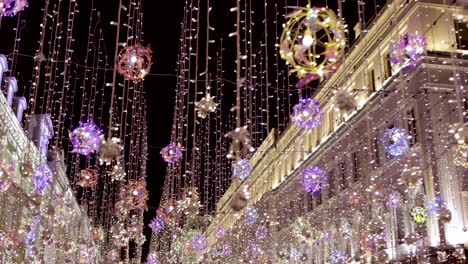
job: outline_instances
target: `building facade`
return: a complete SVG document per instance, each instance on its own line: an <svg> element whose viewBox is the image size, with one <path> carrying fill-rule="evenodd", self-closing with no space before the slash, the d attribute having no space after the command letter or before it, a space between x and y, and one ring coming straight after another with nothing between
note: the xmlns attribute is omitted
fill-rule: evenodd
<svg viewBox="0 0 468 264"><path fill-rule="evenodd" d="M383 263L384 257L391 261L408 261L412 259L431 260L435 258L462 258L460 245L468 246L468 180L466 169L455 164L452 148L457 142L448 129L457 123L464 123L467 110L465 88L467 84L467 32L460 34L459 27L466 27L468 11L460 5L450 5L445 1L411 1L395 0L389 2L368 28L362 31L339 69L313 97L320 102L324 117L320 126L311 130L303 130L293 124L279 137L273 130L250 160L253 172L244 182L234 182L217 205L217 215L205 233L210 243L211 254L205 256L221 262L230 257L218 252L222 244L229 241L234 256L241 256L231 261L285 263L289 262L322 263ZM390 44L410 32L418 32L426 37L428 54L409 71L389 62ZM328 173L328 180L320 194L314 196L305 191L301 183L301 171L315 165ZM404 130L408 144L408 154L391 156L382 139L384 134L391 129ZM248 206L257 208L258 217L256 226L245 223L244 211L235 212L230 205L240 191L248 195ZM356 99L357 107L347 112L337 110L335 95L344 92L351 94ZM428 211L422 223L415 222L415 208L424 208ZM444 221L431 207L445 207L451 214ZM259 225L266 227L268 235L260 240L255 234ZM220 226L227 230L227 235L222 237L217 235ZM384 235L374 236L376 227ZM449 253L436 252L441 248L447 249Z"/></svg>

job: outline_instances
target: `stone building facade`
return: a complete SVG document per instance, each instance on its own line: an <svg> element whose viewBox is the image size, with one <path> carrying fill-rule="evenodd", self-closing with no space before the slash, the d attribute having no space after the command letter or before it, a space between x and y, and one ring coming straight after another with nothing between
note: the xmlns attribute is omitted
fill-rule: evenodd
<svg viewBox="0 0 468 264"><path fill-rule="evenodd" d="M335 263L348 263L354 259L356 263L378 263L371 248L366 247L362 236L372 223L384 223L384 250L391 261L403 260L420 255L431 255L431 249L456 247L464 244L468 247L468 178L466 170L454 164L452 146L457 143L448 129L455 123L466 122L467 96L463 88L467 86L468 70L468 50L466 30L462 37L455 34L455 28L466 26L468 11L460 5L450 5L445 1L413 1L393 0L387 5L372 22L371 26L362 32L339 69L313 97L320 102L325 117L319 128L304 130L292 125L279 137L273 130L250 160L253 170L249 178L241 183L235 181L217 205L217 215L206 232L213 253L222 241L232 237L234 251L239 251L237 256L245 255L245 241L255 241L255 230L243 223L243 212L236 213L229 206L235 194L242 191L249 194L249 206L255 206L259 214L258 223L268 227L268 238L256 242L263 259L275 263L293 262L302 258L305 263L332 263L337 251L346 256L347 261ZM411 71L405 72L388 61L390 43L410 32L418 32L426 37L428 54ZM329 175L328 183L320 195L315 197L304 191L300 181L301 170L314 165L324 169ZM387 129L398 128L406 131L410 147L407 155L396 157L389 156L380 139ZM415 224L410 211L415 207L428 207L440 197L451 214L451 220L447 223L440 221L435 214L429 214L425 224ZM349 112L336 111L334 94L344 91L351 93L357 100L357 109ZM409 188L402 183L411 174L417 174L421 182ZM394 208L385 203L390 195L401 202L401 206ZM223 226L230 234L222 239L216 237L218 226ZM298 259L292 258L292 249L300 253ZM246 258L238 261L252 261L251 255ZM302 242L296 237L306 236Z"/></svg>

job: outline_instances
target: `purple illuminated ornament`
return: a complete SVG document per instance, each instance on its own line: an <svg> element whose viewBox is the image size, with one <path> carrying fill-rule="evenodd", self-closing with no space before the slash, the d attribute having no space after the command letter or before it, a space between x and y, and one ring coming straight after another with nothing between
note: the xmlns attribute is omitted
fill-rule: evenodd
<svg viewBox="0 0 468 264"><path fill-rule="evenodd" d="M339 264L346 263L347 257L345 253L337 249L334 249L331 254L331 260L332 264Z"/></svg>
<svg viewBox="0 0 468 264"><path fill-rule="evenodd" d="M225 228L222 226L218 226L216 230L216 234L215 234L218 239L220 239L224 237L226 232Z"/></svg>
<svg viewBox="0 0 468 264"><path fill-rule="evenodd" d="M256 223L258 218L258 213L256 208L254 207L249 207L245 210L244 215L244 220L247 224L252 225Z"/></svg>
<svg viewBox="0 0 468 264"><path fill-rule="evenodd" d="M35 187L35 190L37 194L42 194L43 190L45 189L52 183L53 179L53 175L50 169L46 164L42 164L36 168L32 176L32 181Z"/></svg>
<svg viewBox="0 0 468 264"><path fill-rule="evenodd" d="M316 166L311 167L303 170L301 176L301 182L305 190L309 192L314 196L317 196L322 190L328 179L328 174L320 168Z"/></svg>
<svg viewBox="0 0 468 264"><path fill-rule="evenodd" d="M258 226L256 230L256 238L259 240L261 240L265 238L266 237L268 233L268 229L264 226Z"/></svg>
<svg viewBox="0 0 468 264"><path fill-rule="evenodd" d="M11 17L16 16L19 12L23 11L27 6L28 8L28 1L26 0L0 0L0 16L7 16Z"/></svg>
<svg viewBox="0 0 468 264"><path fill-rule="evenodd" d="M162 232L165 228L166 225L165 224L164 218L158 215L150 222L149 226L153 232L158 233Z"/></svg>
<svg viewBox="0 0 468 264"><path fill-rule="evenodd" d="M441 209L446 207L446 203L445 202L441 196L435 196L434 199L433 199L428 202L427 209L430 214L433 215L437 214Z"/></svg>
<svg viewBox="0 0 468 264"><path fill-rule="evenodd" d="M385 203L388 208L396 208L400 207L401 203L401 200L400 195L399 195L395 193L390 193L387 198L386 203Z"/></svg>
<svg viewBox="0 0 468 264"><path fill-rule="evenodd" d="M196 252L200 253L204 251L208 248L209 244L207 239L203 235L199 234L197 235L196 235L192 241L192 247Z"/></svg>
<svg viewBox="0 0 468 264"><path fill-rule="evenodd" d="M405 155L409 152L409 149L408 136L405 130L404 129L394 128L390 128L392 129L387 129L384 134L382 140L384 147L388 154L392 157L397 157Z"/></svg>
<svg viewBox="0 0 468 264"><path fill-rule="evenodd" d="M70 134L70 140L73 146L73 153L78 153L86 156L97 151L99 149L100 141L100 137L102 133L100 129L92 122L87 122L89 123L84 123L75 129Z"/></svg>
<svg viewBox="0 0 468 264"><path fill-rule="evenodd" d="M424 55L426 55L426 46L427 48L426 38L417 32L409 33L405 35L398 41L392 43L390 47L390 59L393 64L397 65L401 65L405 70L409 69L414 68L419 60L421 60Z"/></svg>
<svg viewBox="0 0 468 264"><path fill-rule="evenodd" d="M223 243L222 243L218 250L217 254L221 256L228 256L232 255L232 246L230 242L225 242Z"/></svg>
<svg viewBox="0 0 468 264"><path fill-rule="evenodd" d="M170 164L178 162L181 159L182 155L182 149L180 145L181 144L179 144L172 142L171 143L164 148L163 148L161 152L160 152L165 162L170 163Z"/></svg>
<svg viewBox="0 0 468 264"><path fill-rule="evenodd" d="M242 181L246 179L251 174L252 170L252 169L249 162L247 160L243 159L242 160L235 162L232 165L232 174L237 178Z"/></svg>
<svg viewBox="0 0 468 264"><path fill-rule="evenodd" d="M147 257L146 264L160 264L160 262L156 254L157 253L149 253Z"/></svg>
<svg viewBox="0 0 468 264"><path fill-rule="evenodd" d="M306 129L310 129L318 127L321 123L324 115L321 111L319 104L319 102L310 98L305 99L301 99L298 104L294 106L293 111L291 118L294 123L300 127Z"/></svg>

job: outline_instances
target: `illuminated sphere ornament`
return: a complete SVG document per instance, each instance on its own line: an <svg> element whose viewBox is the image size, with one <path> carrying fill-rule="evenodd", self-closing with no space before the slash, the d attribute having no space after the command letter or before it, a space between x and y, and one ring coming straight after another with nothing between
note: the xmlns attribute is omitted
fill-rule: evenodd
<svg viewBox="0 0 468 264"><path fill-rule="evenodd" d="M305 99L301 99L298 104L294 106L293 111L291 118L294 123L300 127L306 129L310 129L318 127L321 123L324 115L320 108L319 102L310 98Z"/></svg>
<svg viewBox="0 0 468 264"><path fill-rule="evenodd" d="M297 72L298 77L302 79L297 86L302 87L312 80L321 79L336 71L339 65L339 62L343 55L346 42L343 23L340 21L332 10L327 8L296 7L296 10L285 16L287 21L283 26L283 33L280 40L280 55L291 67L290 73Z"/></svg>
<svg viewBox="0 0 468 264"><path fill-rule="evenodd" d="M84 169L86 170L81 170L80 177L79 181L77 181L77 185L82 187L85 188L91 188L95 187L98 183L99 178L98 175L97 171L93 169Z"/></svg>
<svg viewBox="0 0 468 264"><path fill-rule="evenodd" d="M224 237L226 233L226 231L224 227L220 225L221 226L217 226L216 231L216 232L215 236L219 239L225 238Z"/></svg>
<svg viewBox="0 0 468 264"><path fill-rule="evenodd" d="M144 264L160 264L160 260L158 258L156 253L149 253L147 257L146 263Z"/></svg>
<svg viewBox="0 0 468 264"><path fill-rule="evenodd" d="M397 157L406 155L409 151L408 135L404 129L394 128L390 128L392 129L387 129L384 134L382 140L384 147L388 154L392 157Z"/></svg>
<svg viewBox="0 0 468 264"><path fill-rule="evenodd" d="M257 227L255 235L256 237L256 239L261 240L265 238L266 238L267 234L268 234L268 230L265 226L261 225Z"/></svg>
<svg viewBox="0 0 468 264"><path fill-rule="evenodd" d="M386 200L385 206L386 204L387 208L397 208L401 206L401 199L400 195L399 195L395 193L390 193L392 194L389 194Z"/></svg>
<svg viewBox="0 0 468 264"><path fill-rule="evenodd" d="M238 127L234 130L227 133L225 136L231 138L232 140L227 158L232 159L239 161L243 158L249 153L255 150L251 144L250 134L248 130L248 126L244 126L242 127Z"/></svg>
<svg viewBox="0 0 468 264"><path fill-rule="evenodd" d="M170 164L178 162L181 159L182 155L182 149L180 145L174 142L171 142L171 143L162 149L160 153L162 156L165 162L169 163Z"/></svg>
<svg viewBox="0 0 468 264"><path fill-rule="evenodd" d="M70 134L70 140L73 146L73 153L78 153L86 156L97 151L101 142L100 137L102 132L93 122L81 123L76 129L74 129Z"/></svg>
<svg viewBox="0 0 468 264"><path fill-rule="evenodd" d="M423 224L426 222L428 215L428 213L426 209L422 207L414 207L411 211L411 215L413 219L414 222L419 224Z"/></svg>
<svg viewBox="0 0 468 264"><path fill-rule="evenodd" d="M44 164L37 166L32 176L32 181L35 187L35 190L37 194L42 194L43 191L51 184L53 180L53 176L52 172L48 166L44 163Z"/></svg>
<svg viewBox="0 0 468 264"><path fill-rule="evenodd" d="M16 16L19 12L23 11L27 6L28 8L28 0L0 0L0 16L7 16L11 17Z"/></svg>
<svg viewBox="0 0 468 264"><path fill-rule="evenodd" d="M426 46L427 48L426 38L417 32L413 33L409 33L400 38L400 40L392 43L390 47L390 59L392 63L396 65L400 65L404 69L410 69L415 67L418 61L422 59L426 54Z"/></svg>
<svg viewBox="0 0 468 264"><path fill-rule="evenodd" d="M195 105L198 117L199 117L203 119L207 117L209 113L211 113L215 111L218 104L215 102L214 101L214 97L210 96L210 94L205 94L207 95L200 100L201 101L195 102Z"/></svg>
<svg viewBox="0 0 468 264"><path fill-rule="evenodd" d="M232 165L232 172L235 177L242 181L246 179L251 174L252 170L252 169L249 162L247 160L243 159L242 160L235 162Z"/></svg>
<svg viewBox="0 0 468 264"><path fill-rule="evenodd" d="M462 144L460 144L453 147L453 152L454 158L453 156L453 161L455 165L465 167L463 168L468 168L468 144L464 143Z"/></svg>
<svg viewBox="0 0 468 264"><path fill-rule="evenodd" d="M438 217L440 222L443 224L445 224L449 223L452 219L452 215L450 210L446 208L441 208L437 214Z"/></svg>
<svg viewBox="0 0 468 264"><path fill-rule="evenodd" d="M256 208L254 207L249 207L245 210L244 215L244 220L247 224L252 225L256 223L258 218L258 213Z"/></svg>
<svg viewBox="0 0 468 264"><path fill-rule="evenodd" d="M345 253L337 249L334 249L331 253L331 260L332 264L341 264L346 263L347 257Z"/></svg>
<svg viewBox="0 0 468 264"><path fill-rule="evenodd" d="M106 164L106 165L110 165L113 161L117 161L117 160L120 156L123 149L123 148L120 144L120 139L115 137L105 140L103 135L100 139L101 143L99 149L99 161L101 165Z"/></svg>
<svg viewBox="0 0 468 264"><path fill-rule="evenodd" d="M192 241L191 245L194 250L199 253L203 252L204 251L208 248L209 244L208 241L205 236L204 236L200 234L196 235Z"/></svg>
<svg viewBox="0 0 468 264"><path fill-rule="evenodd" d="M317 196L323 190L324 186L327 182L328 178L328 174L323 170L317 166L313 166L311 167L303 170L301 174L301 182L305 190L312 194L313 196Z"/></svg>
<svg viewBox="0 0 468 264"><path fill-rule="evenodd" d="M154 233L159 233L163 231L165 229L166 225L163 217L159 216L161 215L156 215L156 217L150 222L149 226Z"/></svg>
<svg viewBox="0 0 468 264"><path fill-rule="evenodd" d="M118 72L126 79L130 81L138 82L144 79L144 78L150 71L152 63L152 50L149 46L145 47L139 44L131 46L125 48L120 52L117 67Z"/></svg>

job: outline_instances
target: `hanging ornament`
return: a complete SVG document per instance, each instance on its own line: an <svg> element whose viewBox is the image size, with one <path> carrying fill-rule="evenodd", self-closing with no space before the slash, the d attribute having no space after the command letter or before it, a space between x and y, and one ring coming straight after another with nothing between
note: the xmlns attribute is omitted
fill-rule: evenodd
<svg viewBox="0 0 468 264"><path fill-rule="evenodd" d="M442 208L438 211L437 215L439 219L439 220L442 224L446 224L450 222L452 219L452 215L450 210L446 208Z"/></svg>
<svg viewBox="0 0 468 264"><path fill-rule="evenodd" d="M31 177L34 171L33 164L31 162L27 161L21 163L19 168L20 170L21 175L26 178L27 178Z"/></svg>
<svg viewBox="0 0 468 264"><path fill-rule="evenodd" d="M388 154L392 157L397 157L405 155L409 152L409 149L408 136L405 130L404 129L394 128L390 128L392 129L387 129L384 134L382 140L384 147Z"/></svg>
<svg viewBox="0 0 468 264"><path fill-rule="evenodd" d="M349 112L356 109L357 107L357 103L355 97L347 91L342 91L344 92L339 92L335 97L335 104L338 109L343 112Z"/></svg>
<svg viewBox="0 0 468 264"><path fill-rule="evenodd" d="M197 188L195 187L190 187L183 190L183 192L182 199L177 202L177 206L179 211L188 216L191 216L198 215L200 207L201 207L200 200Z"/></svg>
<svg viewBox="0 0 468 264"><path fill-rule="evenodd" d="M389 194L386 200L385 206L386 204L387 208L397 208L401 206L401 196L396 193L392 193L390 194Z"/></svg>
<svg viewBox="0 0 468 264"><path fill-rule="evenodd" d="M244 220L247 224L252 225L256 223L258 218L258 213L256 208L252 206L247 208L244 213Z"/></svg>
<svg viewBox="0 0 468 264"><path fill-rule="evenodd" d="M243 159L239 161L237 161L232 163L232 172L233 176L237 178L241 181L245 180L251 174L252 170L252 169L249 162L247 160Z"/></svg>
<svg viewBox="0 0 468 264"><path fill-rule="evenodd" d="M12 17L17 15L18 13L22 11L27 7L28 7L28 0L0 0L0 16Z"/></svg>
<svg viewBox="0 0 468 264"><path fill-rule="evenodd" d="M134 215L131 220L129 224L127 226L127 232L129 235L130 239L135 240L139 240L143 235L143 228L142 221L139 219Z"/></svg>
<svg viewBox="0 0 468 264"><path fill-rule="evenodd" d="M419 224L423 224L426 222L428 214L426 209L422 207L414 207L411 211L411 215L413 219L414 222Z"/></svg>
<svg viewBox="0 0 468 264"><path fill-rule="evenodd" d="M73 153L78 153L86 156L97 151L101 140L100 139L102 132L92 121L87 123L82 123L75 129L70 133L70 140L73 146Z"/></svg>
<svg viewBox="0 0 468 264"><path fill-rule="evenodd" d="M305 190L310 193L314 196L317 196L323 189L328 179L328 175L325 171L320 168L316 166L311 167L303 170L301 174L301 182Z"/></svg>
<svg viewBox="0 0 468 264"><path fill-rule="evenodd" d="M216 111L216 108L218 104L215 102L214 101L214 97L210 96L211 95L207 93L205 97L203 97L200 101L196 102L195 101L195 105L198 117L202 118L202 119L206 118L209 113L212 113Z"/></svg>
<svg viewBox="0 0 468 264"><path fill-rule="evenodd" d="M312 98L300 99L299 103L293 107L293 113L291 117L292 121L298 126L304 129L310 129L318 127L321 123L323 119L324 115L320 108L319 102Z"/></svg>
<svg viewBox="0 0 468 264"><path fill-rule="evenodd" d="M139 44L138 44L124 48L120 53L117 68L118 72L127 80L137 82L143 80L150 70L152 63L152 50L149 46L145 47Z"/></svg>
<svg viewBox="0 0 468 264"><path fill-rule="evenodd" d="M199 234L195 236L192 241L191 246L196 252L200 253L204 251L208 248L209 244L209 243L205 236Z"/></svg>
<svg viewBox="0 0 468 264"><path fill-rule="evenodd" d="M442 209L446 207L446 203L445 202L441 196L437 195L432 199L429 200L426 206L426 208L431 215L437 215L441 210Z"/></svg>
<svg viewBox="0 0 468 264"><path fill-rule="evenodd" d="M53 176L52 172L48 166L48 165L44 163L44 164L37 166L32 176L32 181L35 187L35 190L37 194L42 194L42 193L53 181Z"/></svg>
<svg viewBox="0 0 468 264"><path fill-rule="evenodd" d="M454 137L458 144L462 145L464 144L468 144L468 123L464 124L465 123L455 123L450 126L449 133L454 135Z"/></svg>
<svg viewBox="0 0 468 264"><path fill-rule="evenodd" d="M126 174L125 170L122 165L121 166L119 162L118 164L114 165L111 172L111 180L114 181L123 181L125 178Z"/></svg>
<svg viewBox="0 0 468 264"><path fill-rule="evenodd" d="M157 209L157 214L164 218L165 223L171 223L175 222L177 215L175 202L171 199L163 201L162 201L158 210Z"/></svg>
<svg viewBox="0 0 468 264"><path fill-rule="evenodd" d="M181 159L182 155L182 149L180 145L180 144L172 142L171 143L162 149L160 153L162 156L165 162L169 163L170 164L178 162Z"/></svg>
<svg viewBox="0 0 468 264"><path fill-rule="evenodd" d="M117 222L111 227L111 231L110 231L115 244L120 247L124 247L128 245L130 239L127 231L123 222Z"/></svg>
<svg viewBox="0 0 468 264"><path fill-rule="evenodd" d="M351 205L359 205L363 199L363 197L360 191L354 191L350 193L347 199L347 203Z"/></svg>
<svg viewBox="0 0 468 264"><path fill-rule="evenodd" d="M123 149L123 148L120 144L120 139L115 137L113 137L107 140L105 140L103 134L100 138L101 143L99 149L99 161L101 165L106 164L106 165L110 165L113 161L117 161L120 156Z"/></svg>
<svg viewBox="0 0 468 264"><path fill-rule="evenodd" d="M332 10L327 8L317 8L308 6L305 8L299 7L294 11L286 16L287 22L283 26L283 33L280 40L280 55L291 67L290 73L296 72L299 78L305 79L297 85L302 88L310 81L326 77L337 70L339 62L343 55L346 42L343 23L340 21Z"/></svg>
<svg viewBox="0 0 468 264"><path fill-rule="evenodd" d="M238 161L245 157L249 153L255 151L255 150L251 144L250 134L248 130L248 126L242 126L244 127L239 127L232 131L226 134L225 137L228 137L232 139L232 144L231 142L229 153L226 157L230 159L234 159Z"/></svg>
<svg viewBox="0 0 468 264"><path fill-rule="evenodd" d="M257 240L261 240L265 238L266 238L267 234L268 234L268 230L265 226L261 225L257 227L255 234L255 236Z"/></svg>
<svg viewBox="0 0 468 264"><path fill-rule="evenodd" d="M230 203L230 208L237 212L239 212L240 211L246 207L248 202L248 195L247 195L242 191L240 191L234 195Z"/></svg>
<svg viewBox="0 0 468 264"><path fill-rule="evenodd" d="M390 59L392 63L396 65L400 65L405 70L411 69L415 67L418 61L420 61L426 54L426 46L427 48L426 38L417 32L413 33L409 33L400 38L400 40L392 43L390 46Z"/></svg>
<svg viewBox="0 0 468 264"><path fill-rule="evenodd" d="M160 261L156 253L152 252L148 254L147 259L145 264L160 264Z"/></svg>
<svg viewBox="0 0 468 264"><path fill-rule="evenodd" d="M459 144L453 147L453 152L454 158L453 156L453 161L455 165L465 167L463 168L468 168L468 144L462 143L464 144Z"/></svg>
<svg viewBox="0 0 468 264"><path fill-rule="evenodd" d="M223 257L224 256L228 256L232 255L232 246L230 242L225 241L216 247L215 251L215 255Z"/></svg>
<svg viewBox="0 0 468 264"><path fill-rule="evenodd" d="M398 183L405 186L409 190L416 190L422 183L422 172L420 168L421 167L415 166L410 167L406 164L401 174L401 178L398 179Z"/></svg>
<svg viewBox="0 0 468 264"><path fill-rule="evenodd" d="M166 225L163 217L158 214L157 214L155 218L153 219L149 225L149 226L154 233L159 233L163 231L165 229Z"/></svg>
<svg viewBox="0 0 468 264"><path fill-rule="evenodd" d="M215 236L219 239L225 238L224 237L226 233L226 231L224 227L222 226L217 226L216 231L216 232Z"/></svg>
<svg viewBox="0 0 468 264"><path fill-rule="evenodd" d="M116 202L115 207L114 214L119 220L123 220L128 218L133 205L131 200L127 198L127 196L122 192L120 195L119 200Z"/></svg>
<svg viewBox="0 0 468 264"><path fill-rule="evenodd" d="M80 180L75 184L84 188L94 188L98 183L99 178L96 170L92 169L84 169L86 170L81 170L80 176Z"/></svg>
<svg viewBox="0 0 468 264"><path fill-rule="evenodd" d="M146 210L147 210L147 205L146 203L148 199L148 193L146 189L146 182L143 180L134 180L129 182L127 187L128 193L127 197L131 202L132 200L133 208L131 209Z"/></svg>
<svg viewBox="0 0 468 264"><path fill-rule="evenodd" d="M343 252L337 249L334 249L331 253L331 260L332 264L342 264L346 263L347 257L347 255Z"/></svg>

